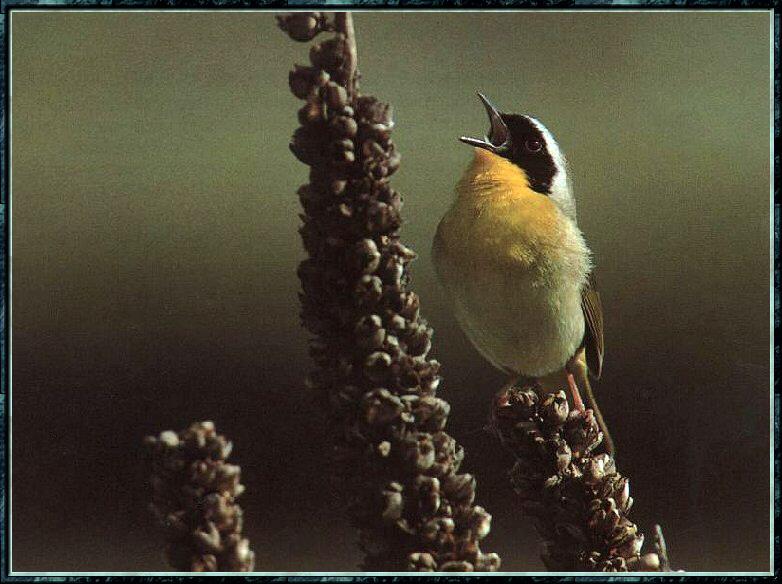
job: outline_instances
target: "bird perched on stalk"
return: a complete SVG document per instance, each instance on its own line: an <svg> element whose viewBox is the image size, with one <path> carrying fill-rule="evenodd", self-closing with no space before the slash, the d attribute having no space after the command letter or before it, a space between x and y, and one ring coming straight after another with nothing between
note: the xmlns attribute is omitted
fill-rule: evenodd
<svg viewBox="0 0 782 584"><path fill-rule="evenodd" d="M591 389L589 373L600 378L604 352L602 306L594 284L590 251L577 225L575 202L568 179L565 161L556 141L542 123L531 116L498 112L486 97L479 93L490 120L490 132L484 139L461 137L460 141L475 147L473 160L457 186L455 201L439 224L433 247L433 259L438 276L450 299L457 320L471 342L490 363L510 376L512 384L522 378L548 385L566 380L576 409L585 411L578 387L582 388L603 434L606 450L613 455L613 443Z"/></svg>

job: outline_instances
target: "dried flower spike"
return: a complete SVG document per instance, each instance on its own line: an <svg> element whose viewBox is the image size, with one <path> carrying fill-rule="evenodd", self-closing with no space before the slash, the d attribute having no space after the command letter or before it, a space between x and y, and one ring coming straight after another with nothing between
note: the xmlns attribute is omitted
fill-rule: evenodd
<svg viewBox="0 0 782 584"><path fill-rule="evenodd" d="M150 480L153 490L153 498L150 508L163 529L166 542L165 557L174 570L198 572L247 572L253 569L254 555L246 538L242 538L242 510L234 500L245 490L240 483L240 467L225 462L232 450L232 443L216 433L213 422L206 421L192 424L183 432L164 431L158 437L149 436L144 440L150 469Z"/></svg>
<svg viewBox="0 0 782 584"><path fill-rule="evenodd" d="M530 387L512 387L502 390L495 398L492 411L493 427L502 442L517 458L511 474L511 481L521 500L522 511L534 518L537 529L543 540L543 561L549 571L652 572L669 570L661 531L657 528L657 552L642 553L644 537L628 517L632 502L629 492L629 482L617 472L614 460L607 454L593 454L603 437L592 413L569 412L564 392L544 395L540 386Z"/></svg>
<svg viewBox="0 0 782 584"><path fill-rule="evenodd" d="M334 14L334 37L311 46L309 66L296 66L288 79L292 93L306 102L297 116L302 126L294 133L290 148L300 160L311 167L309 183L298 189L304 213L300 234L309 257L300 264L298 272L302 285L302 323L315 336L309 347L315 366L307 385L327 398L336 478L345 496L351 522L359 529L360 544L365 554L363 569L374 571L497 571L500 557L480 551L479 543L489 532L491 515L473 503L477 484L471 475L458 473L464 453L445 429L450 406L435 395L440 379L438 362L429 358L432 330L420 316L418 295L408 290L408 266L416 255L399 241L402 199L389 183L401 160L390 136L394 125L390 106L359 92L352 18L348 12ZM310 38L321 13L298 13L280 18L281 27L295 40Z"/></svg>

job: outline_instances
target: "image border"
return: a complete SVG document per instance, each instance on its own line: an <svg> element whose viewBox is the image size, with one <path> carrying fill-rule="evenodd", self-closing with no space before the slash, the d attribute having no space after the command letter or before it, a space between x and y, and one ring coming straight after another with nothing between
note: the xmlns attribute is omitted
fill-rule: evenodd
<svg viewBox="0 0 782 584"><path fill-rule="evenodd" d="M0 114L0 161L3 171L0 180L0 237L3 243L0 258L1 287L0 323L3 333L0 337L0 413L3 425L0 442L0 581L104 582L117 577L131 576L142 581L165 579L170 582L184 580L197 574L170 572L8 572L11 565L9 531L11 510L8 501L11 477L10 428L10 339L11 316L8 304L10 296L10 209L12 204L10 189L10 97L9 29L11 13L16 10L50 11L55 10L194 10L203 11L221 9L279 12L295 9L360 10L448 10L452 11L477 10L629 10L773 10L771 59L773 63L773 130L771 144L773 181L770 196L770 238L773 248L769 286L775 291L770 297L773 332L770 350L772 360L770 401L772 433L770 446L773 450L771 479L773 487L773 503L771 507L771 564L774 575L778 572L779 539L775 527L780 508L779 463L779 412L780 406L778 357L780 351L777 336L780 324L780 270L779 255L780 205L778 201L778 155L774 150L774 141L779 135L779 14L776 2L748 0L490 0L486 1L474 0L366 0L355 2L336 0L321 2L306 0L270 1L228 0L23 0L12 1L0 0L0 34L2 38L3 62L0 78L3 87ZM463 578L532 577L537 580L576 578L576 573L516 572L478 573L444 576L440 574L339 572L259 572L247 574L221 573L196 575L219 579L267 580L305 582L376 582L412 576L447 581ZM706 573L671 573L667 575L621 575L582 574L577 578L587 581L621 580L639 582L710 580L727 581L740 576L743 582L770 578L772 573L719 573L710 576Z"/></svg>

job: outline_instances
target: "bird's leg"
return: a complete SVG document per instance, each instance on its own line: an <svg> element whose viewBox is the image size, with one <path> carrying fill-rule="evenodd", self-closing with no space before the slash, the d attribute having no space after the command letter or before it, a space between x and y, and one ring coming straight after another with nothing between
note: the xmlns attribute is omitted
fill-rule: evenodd
<svg viewBox="0 0 782 584"><path fill-rule="evenodd" d="M571 395L573 399L574 406L578 411L582 413L585 411L585 407L581 397L579 391L577 384L573 375L570 371L566 371L568 383Z"/></svg>
<svg viewBox="0 0 782 584"><path fill-rule="evenodd" d="M585 416L587 411L581 398L575 376L577 375L590 406L590 411L602 434L606 453L613 457L616 457L616 450L611 436L594 396L588 377L588 373L585 361L582 359L583 355L583 351L579 351L574 359L569 362L566 367L566 371L569 385L575 406L582 416Z"/></svg>

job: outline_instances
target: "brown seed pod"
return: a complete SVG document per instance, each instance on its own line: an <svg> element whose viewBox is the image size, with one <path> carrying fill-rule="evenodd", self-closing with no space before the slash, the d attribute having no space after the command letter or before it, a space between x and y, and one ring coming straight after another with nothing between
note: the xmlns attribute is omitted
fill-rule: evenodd
<svg viewBox="0 0 782 584"><path fill-rule="evenodd" d="M294 69L289 74L289 85L292 93L299 99L306 99L314 96L318 88L329 82L329 74L318 68L296 65Z"/></svg>
<svg viewBox="0 0 782 584"><path fill-rule="evenodd" d="M305 42L312 39L325 28L326 21L324 15L318 12L297 12L282 16L277 16L278 26L287 33L294 40L301 42Z"/></svg>
<svg viewBox="0 0 782 584"><path fill-rule="evenodd" d="M354 118L342 115L332 117L329 123L329 129L333 136L337 138L355 138L357 131L357 125Z"/></svg>

